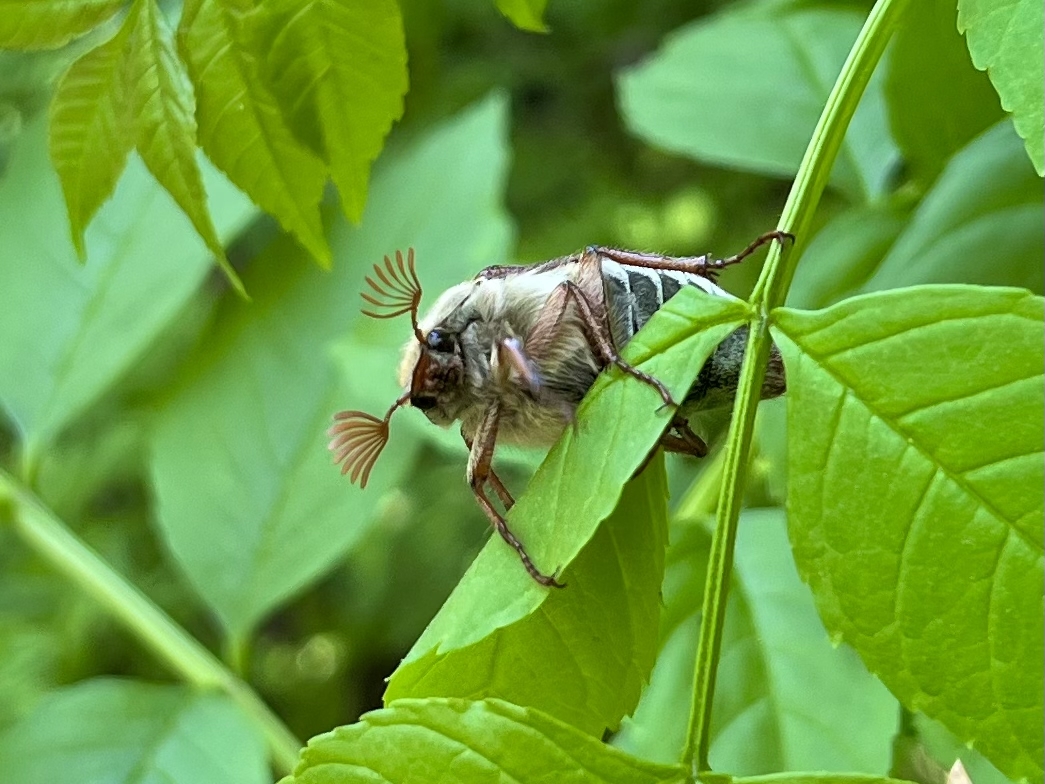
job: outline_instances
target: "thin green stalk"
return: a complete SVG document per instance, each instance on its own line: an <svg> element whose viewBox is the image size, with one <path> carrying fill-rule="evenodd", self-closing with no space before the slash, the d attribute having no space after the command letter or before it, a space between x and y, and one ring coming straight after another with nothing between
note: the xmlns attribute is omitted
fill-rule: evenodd
<svg viewBox="0 0 1045 784"><path fill-rule="evenodd" d="M282 773L289 772L295 766L302 744L249 686L232 673L208 650L73 534L37 497L6 472L0 471L0 498L7 498L12 504L13 528L27 545L52 565L55 570L77 585L127 628L152 652L185 680L198 687L219 689L229 695L257 725L266 738L274 766Z"/></svg>
<svg viewBox="0 0 1045 784"><path fill-rule="evenodd" d="M797 236L796 248L773 247L750 300L758 316L751 324L736 402L726 447L716 526L712 542L702 613L687 739L682 761L694 781L709 768L710 722L738 521L747 474L754 423L770 347L769 319L772 309L784 303L800 252L852 116L907 0L878 0L868 17L834 85L799 168L778 227Z"/></svg>

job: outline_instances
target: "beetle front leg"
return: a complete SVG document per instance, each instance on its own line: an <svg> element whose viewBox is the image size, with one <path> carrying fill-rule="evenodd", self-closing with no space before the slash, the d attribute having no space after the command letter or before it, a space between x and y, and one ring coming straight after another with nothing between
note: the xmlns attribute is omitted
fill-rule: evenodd
<svg viewBox="0 0 1045 784"><path fill-rule="evenodd" d="M499 405L495 400L487 409L477 429L471 445L467 471L468 482L479 504L495 529L506 542L517 552L526 570L535 581L542 585L552 587L564 587L556 580L554 575L546 575L537 569L524 546L509 528L506 521L494 507L486 495L485 485L492 475L492 460L496 439L499 416ZM494 486L496 490L500 480Z"/></svg>

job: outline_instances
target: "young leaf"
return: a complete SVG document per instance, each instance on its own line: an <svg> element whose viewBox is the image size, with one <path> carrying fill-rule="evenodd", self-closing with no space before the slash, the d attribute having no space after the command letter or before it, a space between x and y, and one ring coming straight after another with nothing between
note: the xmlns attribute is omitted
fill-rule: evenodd
<svg viewBox="0 0 1045 784"><path fill-rule="evenodd" d="M660 398L655 390L631 377L612 371L601 375L579 410L577 428L567 428L507 518L510 526L525 544L539 569L567 568L616 505L625 484L657 442L671 414L658 411ZM491 539L406 658L407 663L419 660L431 651L441 655L479 642L496 630L530 615L549 597L549 590L536 584L520 566L517 554L497 538ZM748 312L744 303L709 297L688 286L671 299L626 347L624 358L664 382L677 395L688 388L713 349L742 322Z"/></svg>
<svg viewBox="0 0 1045 784"><path fill-rule="evenodd" d="M952 155L1004 116L988 77L973 66L967 47L957 29L954 0L922 0L909 5L902 15L889 58L884 62L887 69L884 88L889 110L890 127L913 175L924 185L932 183Z"/></svg>
<svg viewBox="0 0 1045 784"><path fill-rule="evenodd" d="M46 129L40 120L27 128L17 141L0 185L0 276L0 329L5 345L0 354L0 400L14 420L29 452L43 447L103 395L139 357L191 297L209 270L209 254L137 158L133 158L111 202L103 207L87 233L92 248L86 264L81 266L63 228L65 216L60 187L46 154ZM209 166L203 175L220 235L229 238L256 214L250 203Z"/></svg>
<svg viewBox="0 0 1045 784"><path fill-rule="evenodd" d="M159 416L152 444L152 474L159 505L159 522L174 557L234 638L243 637L262 616L337 560L365 532L384 487L390 487L407 464L418 439L410 436L411 412L404 412L393 425L392 442L364 492L350 484L330 461L325 432L336 410L359 407L382 412L397 395L395 376L399 346L410 334L403 321L374 321L358 314L366 266L398 248L416 247L420 275L431 295L505 258L510 229L500 203L506 166L505 101L493 98L459 116L395 158L375 175L367 219L358 229L336 228L331 241L341 259L356 261L325 272L297 261L290 241L278 241L253 263L248 280L254 303L235 303L223 314L195 373L173 394ZM342 334L352 341L353 357L341 377L328 363L327 344Z"/></svg>
<svg viewBox="0 0 1045 784"><path fill-rule="evenodd" d="M851 649L832 646L812 603L807 587L800 581L791 556L782 511L769 509L744 512L737 540L734 577L715 694L710 760L713 768L746 775L793 770L884 772L889 768L889 743L894 733L899 710L894 697L870 675ZM664 762L680 758L692 690L693 668L709 536L700 525L689 524L669 551L669 581L665 583L666 617L677 617L673 626L665 628L665 644L643 701L616 741L628 753Z"/></svg>
<svg viewBox="0 0 1045 784"><path fill-rule="evenodd" d="M253 0L189 0L185 5L178 31L178 46L196 91L200 144L212 161L260 207L274 216L324 267L330 264L330 252L323 235L318 207L326 180L326 168L321 160L296 140L284 120L276 100L262 80L259 60L264 54L251 49L241 28L245 17L254 11Z"/></svg>
<svg viewBox="0 0 1045 784"><path fill-rule="evenodd" d="M812 587L827 628L854 646L866 663L907 706L937 719L1014 778L1042 779L1042 722L1043 446L1043 300L1021 290L936 285L858 297L818 313L780 309L771 314L789 375L789 524L799 570Z"/></svg>
<svg viewBox="0 0 1045 784"><path fill-rule="evenodd" d="M622 73L618 87L622 112L631 130L652 144L708 162L772 175L789 176L795 173L829 91L860 28L863 15L850 9L777 7L762 4L700 20L673 33L651 59ZM881 194L896 153L887 130L881 93L876 80L872 80L847 136L833 174L833 182L857 200Z"/></svg>
<svg viewBox="0 0 1045 784"><path fill-rule="evenodd" d="M128 85L133 92L129 116L135 129L135 145L145 164L190 219L203 241L215 256L229 280L243 294L242 284L227 260L208 211L199 167L196 158L196 128L192 87L174 50L172 35L155 0L135 0L128 23L130 27L128 46Z"/></svg>
<svg viewBox="0 0 1045 784"><path fill-rule="evenodd" d="M88 782L162 781L171 784L258 784L269 781L265 745L251 724L226 696L198 693L182 687L152 685L126 680L96 679L52 692L27 716L0 735L0 764L7 780L21 784L84 784Z"/></svg>
<svg viewBox="0 0 1045 784"><path fill-rule="evenodd" d="M971 56L976 67L987 72L1001 100L1002 106L1013 115L1013 122L1020 137L1025 141L1026 151L1039 175L1045 172L1045 140L1045 87L1042 80L1041 65L1045 56L1042 31L1045 20L1045 11L1039 0L958 0L958 27L965 34Z"/></svg>
<svg viewBox="0 0 1045 784"><path fill-rule="evenodd" d="M292 775L283 779L279 784L367 784L378 781L394 784L437 779L448 782L511 781L533 784L555 784L566 781L579 784L682 784L687 778L679 766L664 766L633 758L538 711L523 708L498 700L431 699L427 700L399 700L384 709L365 714L359 722L311 739Z"/></svg>
<svg viewBox="0 0 1045 784"><path fill-rule="evenodd" d="M360 220L365 202L371 162L376 158L393 122L401 116L407 87L406 50L399 5L393 0L316 0L303 5L297 0L261 0L254 23L259 38L253 50L265 53L265 75L299 139L309 141L330 166L332 177L340 192L342 207L351 221Z"/></svg>
<svg viewBox="0 0 1045 784"><path fill-rule="evenodd" d="M499 11L513 23L518 28L532 32L547 32L548 28L543 20L543 14L548 0L496 0L496 5Z"/></svg>
<svg viewBox="0 0 1045 784"><path fill-rule="evenodd" d="M60 82L51 106L50 155L61 182L67 205L73 244L81 259L85 259L84 232L100 206L111 196L135 142L127 91L126 52L130 29L125 23L110 40L95 48L73 63Z"/></svg>
<svg viewBox="0 0 1045 784"><path fill-rule="evenodd" d="M386 705L404 697L494 697L538 709L600 739L606 729L616 730L622 716L633 711L656 657L665 548L667 544L666 485L662 458L657 458L641 475L626 485L617 507L559 579L569 587L551 593L534 613L497 630L473 645L442 654L431 650L417 660L404 662L392 676L384 698Z"/></svg>
<svg viewBox="0 0 1045 784"><path fill-rule="evenodd" d="M1043 284L1042 237L1045 232L1042 184L1027 161L1019 140L1007 121L1003 121L973 141L952 159L917 209L863 290L870 291L927 283L974 283L1021 286L1041 294Z"/></svg>
<svg viewBox="0 0 1045 784"><path fill-rule="evenodd" d="M125 0L78 0L74 3L67 0L7 0L3 4L3 11L0 15L0 49L25 49L30 50L59 48L90 31L114 15L124 4Z"/></svg>

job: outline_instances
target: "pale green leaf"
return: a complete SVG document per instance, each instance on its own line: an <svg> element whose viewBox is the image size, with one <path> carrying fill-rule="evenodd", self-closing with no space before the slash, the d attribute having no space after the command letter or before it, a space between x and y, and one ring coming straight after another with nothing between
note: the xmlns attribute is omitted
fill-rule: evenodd
<svg viewBox="0 0 1045 784"><path fill-rule="evenodd" d="M331 175L340 192L342 207L350 220L359 221L365 203L371 162L376 158L393 122L401 116L407 87L406 50L401 15L396 0L312 0L304 4L294 0L261 0L254 24L259 33L255 51L265 52L265 77L284 108L284 113L299 138L313 141L315 148L330 165Z"/></svg>
<svg viewBox="0 0 1045 784"><path fill-rule="evenodd" d="M244 17L253 11L253 0L191 0L185 4L178 31L178 47L196 91L200 144L211 160L260 207L271 214L324 266L330 263L330 251L323 236L319 207L326 179L326 168L320 159L295 139L282 115L278 103L261 78L260 52L252 50L242 29Z"/></svg>
<svg viewBox="0 0 1045 784"><path fill-rule="evenodd" d="M339 223L331 239L341 262L329 273L295 261L295 248L283 239L255 259L246 282L255 302L234 304L220 317L197 374L171 397L159 416L152 446L152 474L157 496L161 529L173 554L205 601L214 609L232 636L241 637L274 606L331 566L365 533L383 491L397 480L419 442L408 411L393 424L392 440L365 491L349 483L331 462L325 432L335 412L346 407L383 411L398 394L395 376L400 344L410 336L408 322L364 319L358 312L364 276L385 253L411 246L416 247L419 276L430 292L437 292L487 266L505 261L510 228L500 203L507 162L505 101L497 97L471 109L404 150L375 174L367 217L357 230ZM326 357L328 343L341 335L352 343L341 374Z"/></svg>
<svg viewBox="0 0 1045 784"><path fill-rule="evenodd" d="M57 48L90 31L114 15L124 4L126 0L1 0L0 5L0 48L35 50Z"/></svg>
<svg viewBox="0 0 1045 784"><path fill-rule="evenodd" d="M934 285L853 298L822 312L778 310L771 315L788 370L789 498L790 533L799 570L811 585L826 628L854 646L866 663L907 706L937 719L1012 777L1042 781L1043 544L1043 300L1023 290Z"/></svg>
<svg viewBox="0 0 1045 784"><path fill-rule="evenodd" d="M1027 152L1039 176L1045 171L1045 84L1043 80L1045 9L1039 0L958 0L958 27L965 34L972 59L976 67L987 72L1001 100L1002 107L1013 115L1013 122L1019 135L1025 142Z"/></svg>
<svg viewBox="0 0 1045 784"><path fill-rule="evenodd" d="M618 84L622 113L630 129L651 144L707 162L772 175L793 176L829 93L864 19L855 9L809 8L762 4L705 18L673 32L655 55L623 73ZM873 78L856 113L832 175L832 182L856 199L882 194L896 152L888 133L881 90L877 80Z"/></svg>
<svg viewBox="0 0 1045 784"><path fill-rule="evenodd" d="M386 704L404 697L467 697L473 699L493 697L538 709L600 739L606 729L615 730L622 716L633 711L656 659L665 548L667 544L666 485L662 459L658 457L641 476L626 484L618 506L560 577L567 587L552 592L534 613L493 632L475 644L443 654L432 651L399 667L393 674L384 697Z"/></svg>
<svg viewBox="0 0 1045 784"><path fill-rule="evenodd" d="M0 764L5 780L22 784L160 784L258 784L269 781L264 741L238 709L226 696L194 692L184 687L151 685L127 680L96 679L50 693L31 713L0 736Z"/></svg>
<svg viewBox="0 0 1045 784"><path fill-rule="evenodd" d="M742 774L805 770L883 773L889 768L889 748L899 713L895 698L870 675L851 649L832 646L815 610L808 588L801 583L790 554L783 514L776 510L751 510L743 513L736 545L735 566L715 692L710 760L713 769ZM644 698L615 743L632 754L664 762L680 758L690 706L699 617L710 538L704 529L692 523L679 532L669 551L669 567L665 587L666 617L675 621L664 628L664 646Z"/></svg>
<svg viewBox="0 0 1045 784"><path fill-rule="evenodd" d="M496 5L499 11L517 27L521 29L533 32L547 32L548 29L542 18L548 0L496 0Z"/></svg>
<svg viewBox="0 0 1045 784"><path fill-rule="evenodd" d="M72 240L80 257L85 258L84 232L98 209L111 196L135 142L127 92L125 56L130 30L125 24L111 39L74 62L61 80L51 106L50 151L52 161L61 181L68 210Z"/></svg>
<svg viewBox="0 0 1045 784"><path fill-rule="evenodd" d="M215 256L229 280L243 294L242 284L228 262L207 208L205 192L196 156L196 127L192 86L175 52L172 34L154 0L135 0L128 23L130 28L127 80L132 91L130 115L136 130L136 147L145 164L190 219L203 241Z"/></svg>
<svg viewBox="0 0 1045 784"><path fill-rule="evenodd" d="M568 428L542 464L524 494L507 517L514 533L524 542L537 567L547 572L568 567L616 505L623 487L654 446L670 420L671 412L663 411L657 390L613 370L600 376L579 409L577 428ZM407 656L406 663L417 661L433 650L440 655L476 643L497 629L532 614L548 597L550 591L534 582L520 566L517 554L500 539L489 541L442 608ZM676 395L688 388L712 351L747 315L744 303L707 296L693 287L686 287L667 303L626 347L624 358L662 381Z"/></svg>
<svg viewBox="0 0 1045 784"><path fill-rule="evenodd" d="M446 784L501 781L534 784L651 784L663 783L680 784L687 779L680 767L660 765L631 757L536 710L523 708L498 700L431 699L427 700L399 700L384 709L365 714L359 722L313 738L303 752L297 768L280 784L339 784L366 783L405 784L409 782L440 781Z"/></svg>
<svg viewBox="0 0 1045 784"><path fill-rule="evenodd" d="M91 249L86 264L80 266L64 228L66 219L60 187L46 154L46 127L38 120L20 135L0 185L0 263L0 328L4 349L0 354L0 398L31 452L46 445L96 401L138 361L156 337L180 311L209 271L209 256L191 228L134 156L111 202L103 207L87 233ZM220 235L231 238L257 211L209 166L204 176Z"/></svg>
<svg viewBox="0 0 1045 784"><path fill-rule="evenodd" d="M986 75L973 66L967 47L957 29L954 0L918 0L904 10L886 66L885 89L891 129L910 169L910 173L924 185L933 181L951 157L975 137L1004 116L997 97Z"/></svg>

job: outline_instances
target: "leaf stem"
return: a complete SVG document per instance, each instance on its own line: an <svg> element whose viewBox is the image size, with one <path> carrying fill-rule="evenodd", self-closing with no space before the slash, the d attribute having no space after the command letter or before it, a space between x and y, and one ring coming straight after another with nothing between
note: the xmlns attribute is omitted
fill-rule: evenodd
<svg viewBox="0 0 1045 784"><path fill-rule="evenodd" d="M878 0L859 34L833 88L807 148L779 222L779 228L796 236L796 246L789 249L773 245L751 299L756 315L752 321L725 452L716 526L712 541L695 666L694 687L686 741L682 762L694 781L709 768L710 726L717 665L719 660L738 521L747 474L755 417L770 348L769 313L785 300L800 253L850 121L907 0Z"/></svg>
<svg viewBox="0 0 1045 784"><path fill-rule="evenodd" d="M208 650L153 602L115 571L98 555L79 539L28 488L0 469L0 497L12 502L14 529L25 543L60 573L78 586L125 626L152 652L185 680L198 687L218 689L226 693L255 723L266 738L274 767L281 773L289 772L296 764L302 744L251 688L232 673Z"/></svg>

